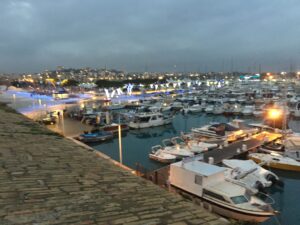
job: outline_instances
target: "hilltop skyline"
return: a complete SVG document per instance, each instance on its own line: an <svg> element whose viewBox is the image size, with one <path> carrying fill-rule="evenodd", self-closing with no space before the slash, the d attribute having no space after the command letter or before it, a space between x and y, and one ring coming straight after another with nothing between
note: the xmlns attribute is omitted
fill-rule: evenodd
<svg viewBox="0 0 300 225"><path fill-rule="evenodd" d="M149 1L128 0L102 1L91 0L83 2L78 0L43 1L23 0L17 1L5 0L0 2L0 19L5 22L0 24L0 72L10 72L14 73L31 72L54 68L58 65L77 68L87 66L97 68L106 67L129 71L204 71L258 71L261 63L263 70L281 71L300 70L300 48L298 44L299 30L298 30L300 3L294 0L285 1L275 0L270 3L257 0L249 2L239 0L221 1L195 0L179 1L167 0L161 1L157 0Z"/></svg>

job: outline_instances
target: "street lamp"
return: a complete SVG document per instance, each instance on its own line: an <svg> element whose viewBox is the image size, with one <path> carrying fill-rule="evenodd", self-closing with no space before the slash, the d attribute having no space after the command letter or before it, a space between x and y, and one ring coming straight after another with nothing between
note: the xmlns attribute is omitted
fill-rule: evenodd
<svg viewBox="0 0 300 225"><path fill-rule="evenodd" d="M273 124L275 129L275 121L281 117L282 115L282 111L279 109L270 109L268 112L268 117L271 119L273 119Z"/></svg>

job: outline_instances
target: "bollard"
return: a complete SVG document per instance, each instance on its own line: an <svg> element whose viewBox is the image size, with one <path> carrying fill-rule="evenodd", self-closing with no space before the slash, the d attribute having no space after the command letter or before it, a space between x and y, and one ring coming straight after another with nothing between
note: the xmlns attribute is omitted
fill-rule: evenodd
<svg viewBox="0 0 300 225"><path fill-rule="evenodd" d="M212 165L213 163L214 165L214 158L213 157L209 157L208 159L208 163Z"/></svg>
<svg viewBox="0 0 300 225"><path fill-rule="evenodd" d="M248 145L244 144L242 146L242 151L247 151L247 146Z"/></svg>
<svg viewBox="0 0 300 225"><path fill-rule="evenodd" d="M228 140L224 141L224 147L228 147L228 141L226 141Z"/></svg>
<svg viewBox="0 0 300 225"><path fill-rule="evenodd" d="M220 145L219 148L221 151L223 149L223 145Z"/></svg>

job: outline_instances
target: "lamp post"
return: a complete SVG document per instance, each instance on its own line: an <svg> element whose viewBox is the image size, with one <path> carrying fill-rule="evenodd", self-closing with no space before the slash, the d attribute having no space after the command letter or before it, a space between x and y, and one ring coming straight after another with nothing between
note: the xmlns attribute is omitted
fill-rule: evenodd
<svg viewBox="0 0 300 225"><path fill-rule="evenodd" d="M268 113L268 117L273 120L273 125L275 130L275 125L276 119L277 119L281 118L279 117L282 116L282 111L279 109L270 109Z"/></svg>

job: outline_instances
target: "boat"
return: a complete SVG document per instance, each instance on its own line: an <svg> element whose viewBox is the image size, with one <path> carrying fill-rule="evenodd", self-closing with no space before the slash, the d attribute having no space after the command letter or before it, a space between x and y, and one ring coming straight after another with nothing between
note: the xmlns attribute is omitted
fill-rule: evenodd
<svg viewBox="0 0 300 225"><path fill-rule="evenodd" d="M123 105L119 103L113 103L108 106L107 107L108 110L119 110L125 108L125 105Z"/></svg>
<svg viewBox="0 0 300 225"><path fill-rule="evenodd" d="M248 189L232 182L227 181L224 174L227 168L225 168L213 165L187 158L180 162L174 163L170 165L170 173L169 177L170 187L176 191L185 193L185 195L189 195L193 198L200 198L203 202L203 206L223 216L241 221L256 222L263 222L276 213L273 209L270 204L255 196L255 194Z"/></svg>
<svg viewBox="0 0 300 225"><path fill-rule="evenodd" d="M252 105L245 105L244 108L243 108L241 113L243 114L241 115L248 116L249 116L253 114L255 107Z"/></svg>
<svg viewBox="0 0 300 225"><path fill-rule="evenodd" d="M299 118L300 118L300 103L299 101L296 105L294 112L294 117Z"/></svg>
<svg viewBox="0 0 300 225"><path fill-rule="evenodd" d="M244 131L229 124L225 123L215 123L217 124L207 125L200 128L192 128L191 130L193 133L201 135L205 137L212 137L216 138L225 139L235 140L239 138L245 137L247 134L247 132L244 132Z"/></svg>
<svg viewBox="0 0 300 225"><path fill-rule="evenodd" d="M224 110L223 105L219 104L218 104L214 106L213 114L215 115L219 115L224 113Z"/></svg>
<svg viewBox="0 0 300 225"><path fill-rule="evenodd" d="M78 140L82 142L87 143L100 142L109 140L113 138L113 134L112 132L102 131L95 131L97 132L93 132L87 133L87 132L77 137L77 141Z"/></svg>
<svg viewBox="0 0 300 225"><path fill-rule="evenodd" d="M279 182L279 177L275 174L274 173L267 170L256 164L254 161L250 160L227 159L223 159L225 160L222 160L222 164L231 169L227 170L226 177L229 181L237 183L250 189L254 189L254 192L262 191L264 188L269 187L273 184Z"/></svg>
<svg viewBox="0 0 300 225"><path fill-rule="evenodd" d="M195 104L191 106L186 109L188 111L186 112L195 113L202 112L202 106L199 104Z"/></svg>
<svg viewBox="0 0 300 225"><path fill-rule="evenodd" d="M177 158L176 156L165 152L162 146L160 145L155 145L157 146L153 146L152 149L151 153L149 154L149 158L150 158L159 162L164 163L170 163L175 162Z"/></svg>
<svg viewBox="0 0 300 225"><path fill-rule="evenodd" d="M100 127L101 130L111 132L114 134L118 133L119 129L119 124L115 123L111 123L111 124L106 125L102 127ZM120 124L121 128L121 131L124 132L129 130L129 126L126 124Z"/></svg>
<svg viewBox="0 0 300 225"><path fill-rule="evenodd" d="M169 139L165 139L162 141L163 145L164 152L169 154L174 155L178 158L181 158L190 157L194 155L195 154L191 152L184 143L178 143L174 142L174 140Z"/></svg>
<svg viewBox="0 0 300 225"><path fill-rule="evenodd" d="M213 113L214 109L214 106L212 105L207 105L205 109L204 108L205 113L209 114Z"/></svg>
<svg viewBox="0 0 300 225"><path fill-rule="evenodd" d="M249 154L248 158L251 159L257 163L261 163L264 162L267 167L278 169L292 171L296 171L300 172L300 162L297 161L288 157L286 157L277 153L272 153L268 154L262 153L253 153Z"/></svg>
<svg viewBox="0 0 300 225"><path fill-rule="evenodd" d="M161 113L140 113L136 114L131 122L129 122L128 126L131 128L136 129L152 127L160 126L172 123L173 117L173 115L167 115L169 116L164 115Z"/></svg>
<svg viewBox="0 0 300 225"><path fill-rule="evenodd" d="M299 136L291 135L284 140L279 140L269 143L263 145L258 149L262 152L267 153L276 153L284 156L289 157L295 160L300 161L300 138Z"/></svg>
<svg viewBox="0 0 300 225"><path fill-rule="evenodd" d="M241 105L239 104L234 104L232 107L232 111L233 115L240 115L242 111Z"/></svg>

